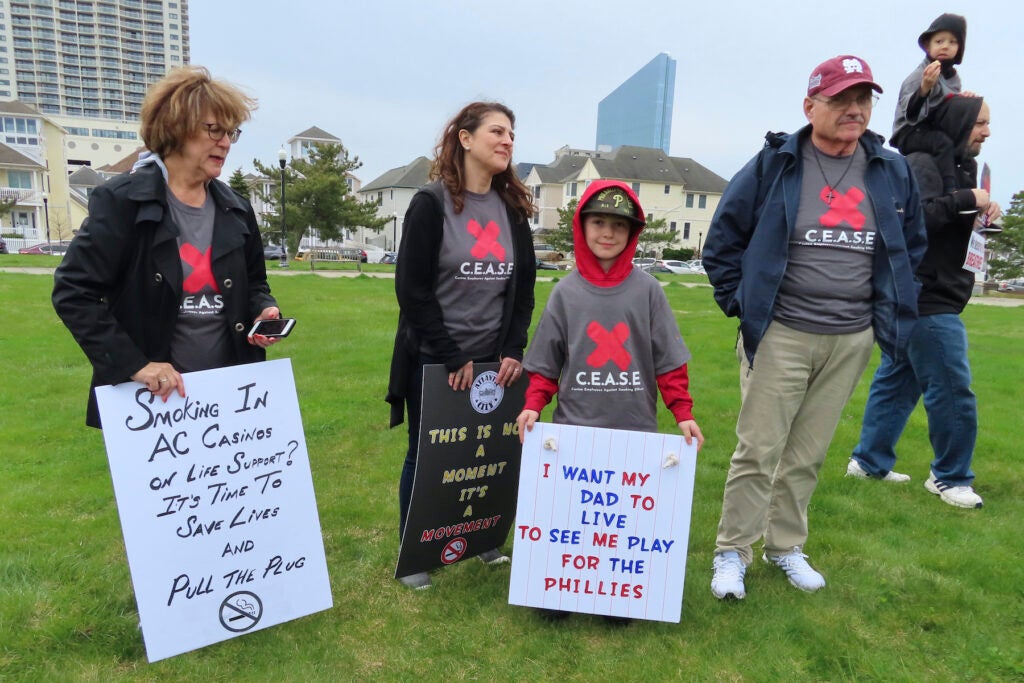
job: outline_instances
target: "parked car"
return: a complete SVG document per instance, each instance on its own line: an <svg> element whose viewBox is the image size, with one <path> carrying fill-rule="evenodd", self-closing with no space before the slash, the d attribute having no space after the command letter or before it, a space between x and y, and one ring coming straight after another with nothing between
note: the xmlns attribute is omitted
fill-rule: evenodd
<svg viewBox="0 0 1024 683"><path fill-rule="evenodd" d="M654 265L660 269L660 272L670 272L678 274L693 274L695 271L691 269L689 265L685 262L677 260L660 260Z"/></svg>
<svg viewBox="0 0 1024 683"><path fill-rule="evenodd" d="M685 262L692 272L700 274L707 274L700 259L695 259Z"/></svg>
<svg viewBox="0 0 1024 683"><path fill-rule="evenodd" d="M537 257L536 262L536 266L537 270L561 270L558 266L552 263L544 261Z"/></svg>
<svg viewBox="0 0 1024 683"><path fill-rule="evenodd" d="M396 264L398 255L397 252L384 252L384 254L381 258L379 262L383 264Z"/></svg>
<svg viewBox="0 0 1024 683"><path fill-rule="evenodd" d="M657 260L653 258L645 257L639 258L633 258L633 265L641 270L648 271L655 265Z"/></svg>
<svg viewBox="0 0 1024 683"><path fill-rule="evenodd" d="M63 256L66 252L70 243L69 241L59 241L61 242L42 243L19 249L18 254L35 254Z"/></svg>
<svg viewBox="0 0 1024 683"><path fill-rule="evenodd" d="M534 247L535 255L538 260L545 261L559 261L564 260L564 254L556 250L552 246L545 244L536 244L535 242Z"/></svg>
<svg viewBox="0 0 1024 683"><path fill-rule="evenodd" d="M0 237L0 254L8 254L8 249L6 243L3 239L4 238Z"/></svg>
<svg viewBox="0 0 1024 683"><path fill-rule="evenodd" d="M998 286L998 291L1003 292L1011 292L1015 291L1015 287L1007 282L1001 282Z"/></svg>
<svg viewBox="0 0 1024 683"><path fill-rule="evenodd" d="M264 248L264 256L265 260L280 260L285 257L284 249L279 245L266 245Z"/></svg>

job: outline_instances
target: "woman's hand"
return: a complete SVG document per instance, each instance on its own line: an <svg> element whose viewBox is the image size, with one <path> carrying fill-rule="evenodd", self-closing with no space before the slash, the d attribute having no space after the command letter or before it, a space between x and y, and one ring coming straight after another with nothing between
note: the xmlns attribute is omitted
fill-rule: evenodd
<svg viewBox="0 0 1024 683"><path fill-rule="evenodd" d="M281 338L273 337L268 337L264 335L257 334L247 338L250 345L254 345L265 349L278 342ZM281 317L279 308L275 306L271 306L264 309L255 320L256 321L267 319L278 319Z"/></svg>
<svg viewBox="0 0 1024 683"><path fill-rule="evenodd" d="M496 381L500 386L507 387L517 380L522 376L522 365L520 361L512 358L504 357L501 361L499 370L497 376Z"/></svg>
<svg viewBox="0 0 1024 683"><path fill-rule="evenodd" d="M536 421L539 417L539 413L536 411L525 409L520 414L517 419L518 430L520 443L523 444L526 432L531 431Z"/></svg>
<svg viewBox="0 0 1024 683"><path fill-rule="evenodd" d="M185 397L185 388L181 374L177 372L171 364L162 362L150 362L129 378L143 385L152 393L165 402L175 390L181 397Z"/></svg>
<svg viewBox="0 0 1024 683"><path fill-rule="evenodd" d="M473 362L469 361L457 371L449 373L448 379L448 383L451 388L456 391L461 391L470 387L473 381Z"/></svg>

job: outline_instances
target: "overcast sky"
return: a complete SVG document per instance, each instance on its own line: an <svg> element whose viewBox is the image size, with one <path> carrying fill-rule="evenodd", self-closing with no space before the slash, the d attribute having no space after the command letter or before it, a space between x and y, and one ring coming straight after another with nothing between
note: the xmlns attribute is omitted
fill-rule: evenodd
<svg viewBox="0 0 1024 683"><path fill-rule="evenodd" d="M819 62L839 54L854 54L867 61L885 92L875 110L870 128L889 137L899 84L924 56L915 40L942 11L963 13L969 21L965 58L960 70L965 89L984 95L992 108L992 135L980 158L991 166L993 197L1007 209L1012 194L1024 189L1024 137L1020 125L1024 100L1024 2L982 0L955 6L917 0L869 0L829 3L789 0L771 2L652 0L606 2L599 0L509 0L505 2L450 0L289 0L193 0L190 4L191 59L256 96L261 104L228 158L228 168L252 169L253 156L276 166L277 151L288 138L314 125L338 137L364 164L355 174L366 184L387 170L430 154L443 125L467 101L497 98L517 113L515 161L549 163L560 146L594 148L597 103L661 51L677 60L671 155L690 157L728 179L757 151L767 130L791 132L805 124L801 106L809 73Z"/></svg>

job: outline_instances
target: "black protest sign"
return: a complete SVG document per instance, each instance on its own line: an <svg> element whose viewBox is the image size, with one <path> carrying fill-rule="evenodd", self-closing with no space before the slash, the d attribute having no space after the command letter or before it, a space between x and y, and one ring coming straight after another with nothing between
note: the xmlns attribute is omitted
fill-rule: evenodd
<svg viewBox="0 0 1024 683"><path fill-rule="evenodd" d="M443 365L424 366L420 440L412 498L396 572L396 578L454 563L500 546L506 539L514 518L519 476L521 448L515 421L523 406L527 380L523 377L507 388L496 384L498 363L474 364L474 381L469 390L453 391L448 385L448 372Z"/></svg>

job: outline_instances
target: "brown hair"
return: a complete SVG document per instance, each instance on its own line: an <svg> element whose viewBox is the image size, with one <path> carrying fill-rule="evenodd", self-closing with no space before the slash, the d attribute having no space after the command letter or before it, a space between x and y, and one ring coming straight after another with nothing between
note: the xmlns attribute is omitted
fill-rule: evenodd
<svg viewBox="0 0 1024 683"><path fill-rule="evenodd" d="M203 123L202 116L211 116L219 125L231 130L250 119L251 112L257 107L257 101L230 83L213 79L205 67L192 65L172 69L169 74L149 88L142 105L140 134L148 150L164 158L181 150L186 140L198 130Z"/></svg>
<svg viewBox="0 0 1024 683"><path fill-rule="evenodd" d="M464 205L465 181L465 151L459 140L459 133L462 129L474 134L486 115L496 111L508 117L514 129L515 116L507 106L496 102L474 102L467 105L447 123L436 147L430 174L431 179L440 179L452 197L456 214L461 212ZM511 207L525 220L534 212L531 192L520 180L510 158L509 167L492 178L492 186L507 206Z"/></svg>

